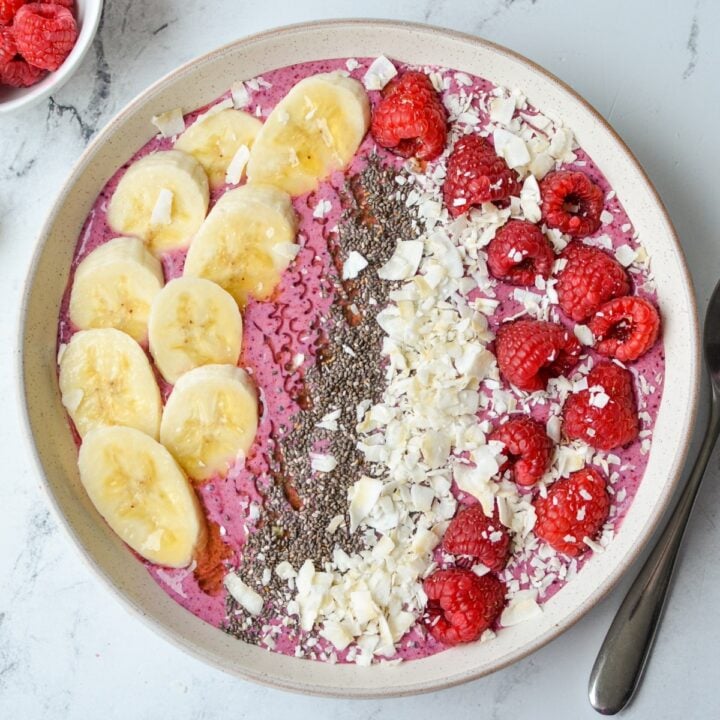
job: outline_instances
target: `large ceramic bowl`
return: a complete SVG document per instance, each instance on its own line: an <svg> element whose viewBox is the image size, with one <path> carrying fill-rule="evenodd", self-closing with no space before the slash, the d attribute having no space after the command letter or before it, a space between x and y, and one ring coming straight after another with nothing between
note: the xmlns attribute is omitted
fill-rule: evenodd
<svg viewBox="0 0 720 720"><path fill-rule="evenodd" d="M425 26L382 21L340 21L294 26L263 33L226 46L176 70L133 101L95 139L73 170L49 215L41 236L27 284L21 342L21 379L28 426L49 497L80 550L100 576L135 613L178 646L227 671L266 684L307 693L359 697L398 695L439 689L490 673L532 652L573 624L608 592L640 552L666 507L681 471L695 414L699 368L697 321L690 278L671 222L648 178L622 141L590 106L565 85L522 56L477 38ZM493 642L471 644L394 667L323 664L279 655L243 643L189 614L158 587L143 567L101 520L82 489L76 467L76 451L61 404L56 377L56 322L78 232L101 187L154 133L150 116L178 105L187 111L215 99L236 79L249 78L279 66L316 59L349 56L374 56L381 53L410 63L446 65L485 77L499 84L522 88L530 102L546 113L564 118L614 187L652 257L664 322L666 383L646 475L615 539L604 553L593 556L574 580L545 604L541 618L503 630Z"/></svg>

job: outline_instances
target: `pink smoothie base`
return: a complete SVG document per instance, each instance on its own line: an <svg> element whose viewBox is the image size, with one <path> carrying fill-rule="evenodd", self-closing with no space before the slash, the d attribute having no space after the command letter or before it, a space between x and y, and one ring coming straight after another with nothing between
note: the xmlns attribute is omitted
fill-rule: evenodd
<svg viewBox="0 0 720 720"><path fill-rule="evenodd" d="M244 466L236 465L225 478L216 478L196 488L209 520L218 524L223 539L234 554L233 565L241 564L244 541L253 530L258 507L261 515L263 489L273 482L268 462L272 438L280 437L291 427L293 415L302 411L295 400L305 371L315 362L317 342L324 331L337 277L327 245L327 234L340 222L341 206L340 192L346 176L338 173L313 192L293 200L300 219L299 242L302 250L284 275L274 296L267 302L251 301L244 312L243 354L239 363L253 376L261 396L262 412L255 444ZM58 343L67 343L75 331L68 317L68 301L75 267L88 253L115 236L106 223L106 205L128 165L146 154L172 148L172 139L154 138L110 179L98 197L78 239L69 282L59 317ZM162 589L185 608L208 623L220 628L226 619L225 589L215 596L202 592L192 571L156 567L138 558ZM246 110L264 118L298 80L315 73L346 69L345 58L306 63L272 71L262 76L272 87L259 87ZM622 503L613 499L612 517L616 532L641 482L647 461L638 442L616 453L627 468L613 488L627 492ZM661 398L664 361L662 342L632 367L634 374L643 375L658 389L649 397L638 397L640 408L648 413L654 424ZM614 247L626 244L636 247L631 231L621 229L631 224L617 197L606 202L606 209L612 212L615 220L598 231L611 237ZM445 648L415 628L399 644L397 657L407 660L427 656ZM512 288L498 284L497 294L500 304L490 323L494 326L522 311L522 306L512 298ZM347 174L363 169L368 152L376 151L383 162L399 167L398 157L376 146L368 134ZM611 188L591 159L580 149L576 163L607 193ZM186 251L170 253L162 259L166 281L181 275ZM275 651L294 655L296 641L284 631L276 640ZM320 199L331 202L331 210L323 218L313 218L313 212ZM486 92L494 87L488 81L472 77L473 85L465 90ZM359 66L350 74L360 81L372 59L358 59ZM538 599L541 604L562 588L565 582L558 580ZM546 420L547 406L536 405L531 412L540 421ZM173 389L155 372L165 400ZM185 116L188 126L206 107ZM211 206L223 192L224 188L212 193ZM512 572L519 579L524 568L519 565ZM376 104L381 94L370 92L371 101ZM590 554L590 550L578 563L578 569ZM342 663L347 651L338 657Z"/></svg>

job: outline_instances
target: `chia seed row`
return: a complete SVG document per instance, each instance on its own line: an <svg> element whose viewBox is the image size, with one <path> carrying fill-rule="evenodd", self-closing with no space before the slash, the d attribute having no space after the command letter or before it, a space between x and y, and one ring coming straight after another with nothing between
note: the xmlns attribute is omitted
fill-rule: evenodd
<svg viewBox="0 0 720 720"><path fill-rule="evenodd" d="M396 185L396 169L383 167L373 155L364 171L347 180L343 194L344 211L336 232L328 235L328 244L338 276L332 278L335 296L315 364L307 371L299 404L304 408L293 419L293 427L277 440L271 468L275 479L267 488L263 508L263 523L247 540L240 572L245 581L265 597L263 615L250 620L232 597L228 596L226 631L250 643L259 645L265 634L263 626L279 619L292 595L287 584L274 573L263 587L263 571L285 560L297 570L308 558L320 569L330 562L335 545L352 554L364 547L363 536L357 532L351 536L348 531L347 491L362 474L379 476L379 466L365 463L362 453L356 449L356 407L364 400L379 402L385 385L381 352L383 333L375 318L387 304L389 294L397 284L379 280L376 270L392 256L397 240L414 236L414 214L406 205L408 184ZM351 251L359 252L369 264L357 279L341 280L343 263ZM320 447L336 459L336 469L327 473L312 472L310 454ZM340 411L337 432L315 427L331 411ZM328 523L339 514L346 520L332 535L327 532Z"/></svg>

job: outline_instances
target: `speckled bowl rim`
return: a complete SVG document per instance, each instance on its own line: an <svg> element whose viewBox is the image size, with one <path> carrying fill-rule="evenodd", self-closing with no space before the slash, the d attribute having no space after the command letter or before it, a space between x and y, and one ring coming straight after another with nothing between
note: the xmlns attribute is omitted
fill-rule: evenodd
<svg viewBox="0 0 720 720"><path fill-rule="evenodd" d="M355 698L379 698L409 695L443 689L481 677L518 661L546 644L573 625L608 594L640 554L658 525L676 489L692 435L697 410L700 381L700 340L696 305L692 282L680 243L666 209L645 171L621 138L595 109L568 85L531 60L502 46L468 34L423 24L388 20L342 19L295 24L258 33L228 44L184 64L149 87L115 116L86 149L73 168L45 222L30 266L21 308L18 356L18 375L22 420L50 505L89 565L123 603L158 633L190 654L231 674L276 688L321 696ZM688 340L688 357L684 358L689 393L677 437L672 460L667 467L667 478L632 547L582 603L543 633L501 658L482 667L457 667L457 653L446 674L430 682L409 681L392 685L392 669L381 666L343 670L344 683L330 683L302 678L309 666L319 663L291 659L293 671L288 677L278 672L262 672L251 666L232 667L208 649L182 636L159 619L153 618L109 577L109 572L93 558L69 519L62 510L45 471L33 433L28 388L33 379L27 375L23 348L28 326L28 310L35 276L51 230L68 192L80 176L91 158L117 126L134 114L143 101L195 71L197 67L251 44L281 36L290 36L319 30L357 30L361 28L381 32L408 31L443 36L448 40L477 46L523 65L569 95L611 136L616 146L640 177L667 229L681 274L679 281L684 293ZM407 665L436 661L458 651L454 649ZM270 653L281 665L280 655Z"/></svg>

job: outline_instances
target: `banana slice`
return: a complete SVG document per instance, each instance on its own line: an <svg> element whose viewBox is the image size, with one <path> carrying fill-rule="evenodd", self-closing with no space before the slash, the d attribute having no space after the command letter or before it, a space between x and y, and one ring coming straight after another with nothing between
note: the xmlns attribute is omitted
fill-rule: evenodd
<svg viewBox="0 0 720 720"><path fill-rule="evenodd" d="M134 550L152 563L179 568L189 565L197 548L205 541L205 520L197 498L181 469L168 451L153 439L136 429L124 427L107 427L92 430L84 439L79 452L78 464L81 480L93 504L117 535Z"/></svg>
<svg viewBox="0 0 720 720"><path fill-rule="evenodd" d="M202 165L208 175L211 187L216 188L225 184L228 167L242 145L249 149L263 124L259 119L243 111L232 109L226 109L198 120L185 131L177 140L174 147L195 157Z"/></svg>
<svg viewBox="0 0 720 720"><path fill-rule="evenodd" d="M143 342L147 337L147 326L151 303L162 287L164 281L161 263L147 249L141 240L131 237L118 237L100 246L89 254L78 266L75 272L69 305L69 312L72 323L81 330L97 328L115 328L126 333L139 342Z"/></svg>
<svg viewBox="0 0 720 720"><path fill-rule="evenodd" d="M225 193L213 208L192 242L185 261L184 276L201 277L214 281L232 295L242 309L250 296L261 301L269 297L279 281L282 273L296 255L299 248L294 242L297 229L297 219L289 195L271 186L245 185Z"/></svg>
<svg viewBox="0 0 720 720"><path fill-rule="evenodd" d="M370 109L366 92L359 82L336 73L326 73L308 77L296 84L276 106L267 119L254 142L247 167L248 181L275 185L292 195L299 195L316 188L319 181L348 165L366 133L370 123Z"/></svg>
<svg viewBox="0 0 720 720"><path fill-rule="evenodd" d="M107 212L107 221L114 232L138 237L147 243L156 256L170 250L186 248L207 214L209 199L209 189L207 176L201 164L193 157L178 150L155 152L142 158L129 167L120 181L110 201Z"/></svg>
<svg viewBox="0 0 720 720"><path fill-rule="evenodd" d="M81 436L98 427L119 425L133 427L155 438L158 436L162 406L160 394L151 366L142 348L128 335L116 329L107 328L81 331L74 335L60 357L59 384L63 403Z"/></svg>
<svg viewBox="0 0 720 720"><path fill-rule="evenodd" d="M149 331L150 351L160 372L169 383L173 384L186 372L200 366L212 364L237 364L242 345L242 318L237 305L232 296L215 283L201 278L183 277L170 281L155 298L150 314Z"/></svg>
<svg viewBox="0 0 720 720"><path fill-rule="evenodd" d="M191 370L179 379L165 406L160 430L161 441L193 480L202 481L217 475L224 476L238 457L246 455L252 444L257 430L258 420L257 393L247 373L241 369L231 365L208 365Z"/></svg>

